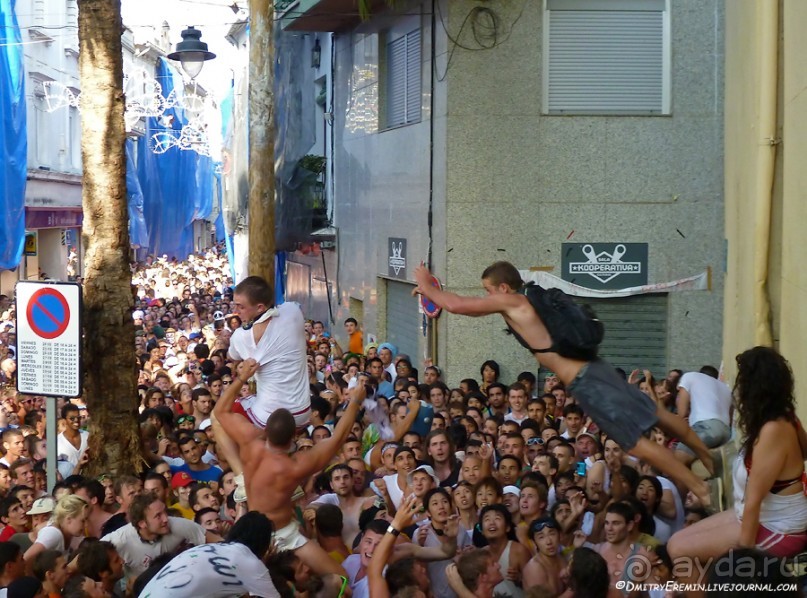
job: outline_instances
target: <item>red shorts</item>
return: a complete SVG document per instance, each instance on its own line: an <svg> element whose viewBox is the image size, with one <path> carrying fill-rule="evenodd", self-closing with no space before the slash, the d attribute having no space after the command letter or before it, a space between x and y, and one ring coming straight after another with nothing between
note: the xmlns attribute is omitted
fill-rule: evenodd
<svg viewBox="0 0 807 598"><path fill-rule="evenodd" d="M235 401L231 412L239 414L246 418L254 425L262 430L264 429L265 425L258 420L250 408L245 408L240 399ZM296 412L292 412L298 431L306 428L309 425L311 410L309 406L304 409Z"/></svg>
<svg viewBox="0 0 807 598"><path fill-rule="evenodd" d="M781 534L772 532L760 524L756 539L756 547L774 556L783 558L792 557L804 551L807 546L807 532L796 534Z"/></svg>

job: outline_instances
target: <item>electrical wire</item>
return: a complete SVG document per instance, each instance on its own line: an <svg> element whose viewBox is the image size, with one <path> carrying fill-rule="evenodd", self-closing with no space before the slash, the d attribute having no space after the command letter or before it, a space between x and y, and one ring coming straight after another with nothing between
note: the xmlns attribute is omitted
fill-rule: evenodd
<svg viewBox="0 0 807 598"><path fill-rule="evenodd" d="M461 24L457 36L452 36L448 29L440 5L440 1L436 2L436 11L445 34L452 45L445 68L445 72L441 75L437 72L437 80L442 83L447 77L455 52L458 48L468 51L486 51L491 50L507 42L511 36L515 27L522 17L527 5L530 0L523 0L520 10L510 25L505 35L500 36L500 18L494 9L484 6L478 6L471 9L466 15ZM471 33L478 47L469 46L460 42L464 31L470 22Z"/></svg>

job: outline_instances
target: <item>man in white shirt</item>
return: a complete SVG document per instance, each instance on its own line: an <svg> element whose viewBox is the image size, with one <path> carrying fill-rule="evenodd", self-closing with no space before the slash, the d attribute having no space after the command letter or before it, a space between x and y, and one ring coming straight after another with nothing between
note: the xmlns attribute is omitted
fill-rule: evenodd
<svg viewBox="0 0 807 598"><path fill-rule="evenodd" d="M240 518L234 525L227 538L227 543L206 544L189 549L174 558L156 573L140 594L144 598L156 598L169 595L175 598L195 598L199 596L222 598L237 595L247 595L266 598L278 597L279 593L273 584L267 568L262 562L272 542L272 524L265 515L253 511Z"/></svg>
<svg viewBox="0 0 807 598"><path fill-rule="evenodd" d="M18 429L14 428L3 431L2 438L3 448L5 452L3 457L0 458L0 462L8 467L14 462L23 456L24 448L24 438L23 433Z"/></svg>
<svg viewBox="0 0 807 598"><path fill-rule="evenodd" d="M234 288L235 313L245 322L241 329L234 331L230 339L229 357L238 363L249 358L254 359L259 365L256 373L257 393L234 403L233 412L245 416L256 428L256 434L262 432L270 415L279 409L287 409L293 416L298 429L308 426L311 411L304 320L299 305L290 301L275 308L272 289L264 279L256 276L246 278ZM243 470L238 447L213 416L213 424L218 448L236 475L236 500L245 501Z"/></svg>
<svg viewBox="0 0 807 598"><path fill-rule="evenodd" d="M731 389L718 379L718 370L712 366L703 366L699 372L688 372L681 377L678 383L678 392L676 400L678 415L688 419L690 427L708 448L716 448L726 443L731 436L732 394ZM695 454L684 443L679 443L674 453L678 460L688 465L696 459Z"/></svg>
<svg viewBox="0 0 807 598"><path fill-rule="evenodd" d="M172 551L184 543L196 545L204 544L206 540L219 541L219 537L208 533L198 524L183 518L168 517L165 503L151 493L140 495L134 498L129 510L130 523L100 539L113 544L124 561L124 571L127 578L136 577L147 569L153 560L161 555Z"/></svg>
<svg viewBox="0 0 807 598"><path fill-rule="evenodd" d="M57 435L57 453L61 460L67 461L75 468L80 462L88 447L88 432L80 429L80 412L79 407L70 403L68 403L63 406L61 413L62 420L65 420L65 431Z"/></svg>

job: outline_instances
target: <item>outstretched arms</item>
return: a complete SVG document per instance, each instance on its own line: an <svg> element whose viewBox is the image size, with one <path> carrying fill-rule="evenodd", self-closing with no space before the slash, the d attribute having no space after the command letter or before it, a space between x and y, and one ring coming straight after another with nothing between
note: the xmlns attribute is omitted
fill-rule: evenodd
<svg viewBox="0 0 807 598"><path fill-rule="evenodd" d="M415 277L417 284L415 292L423 295L444 309L452 313L471 316L481 316L505 312L519 305L519 296L515 294L504 293L500 294L492 294L482 297L467 297L444 291L432 285L431 272L422 264L415 269Z"/></svg>

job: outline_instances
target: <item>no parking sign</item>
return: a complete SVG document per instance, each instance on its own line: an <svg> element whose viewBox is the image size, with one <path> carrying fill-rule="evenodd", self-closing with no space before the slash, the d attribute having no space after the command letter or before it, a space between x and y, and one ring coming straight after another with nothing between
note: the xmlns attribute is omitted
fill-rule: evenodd
<svg viewBox="0 0 807 598"><path fill-rule="evenodd" d="M17 339L17 388L20 393L64 397L77 397L81 395L81 287L75 283L19 282L16 287Z"/></svg>
<svg viewBox="0 0 807 598"><path fill-rule="evenodd" d="M427 317L434 319L440 315L442 309L435 303L429 299L425 295L421 295L420 298L422 308ZM442 289L442 284L436 276L431 276L431 285L439 289Z"/></svg>

